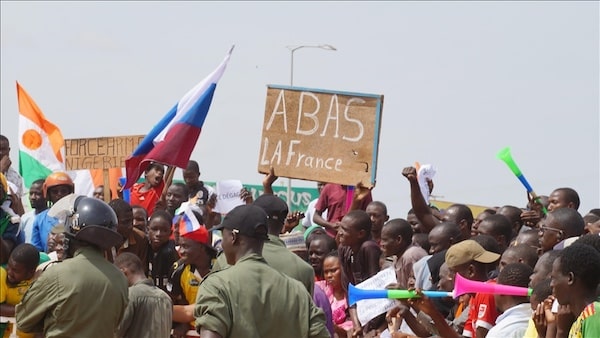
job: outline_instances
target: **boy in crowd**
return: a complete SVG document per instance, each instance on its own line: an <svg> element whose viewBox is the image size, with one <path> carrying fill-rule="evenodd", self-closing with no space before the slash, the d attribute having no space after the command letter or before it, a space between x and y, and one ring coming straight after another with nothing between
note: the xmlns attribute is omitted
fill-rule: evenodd
<svg viewBox="0 0 600 338"><path fill-rule="evenodd" d="M142 261L135 255L129 252L125 252L116 257L114 265L122 271L128 281L129 286L128 293L129 300L122 319L117 331L116 337L143 338L169 338L171 333L172 309L172 303L171 299L165 292L154 286L151 280L146 277Z"/></svg>
<svg viewBox="0 0 600 338"><path fill-rule="evenodd" d="M380 244L381 240L381 235L382 229L385 223L389 220L389 216L387 212L387 206L383 202L379 201L373 201L367 205L366 211L369 215L371 219L372 223L372 228L371 230L372 238L376 243Z"/></svg>
<svg viewBox="0 0 600 338"><path fill-rule="evenodd" d="M198 162L190 159L186 168L183 172L183 178L186 185L188 189L188 195L191 203L198 205L206 205L211 195L214 194L214 189L207 185L205 185L203 181L199 180L200 175L201 175Z"/></svg>
<svg viewBox="0 0 600 338"><path fill-rule="evenodd" d="M498 214L487 216L482 222L481 222L476 232L481 235L488 235L493 237L497 242L501 252L503 252L508 246L512 239L513 231L512 225L508 219L505 216Z"/></svg>
<svg viewBox="0 0 600 338"><path fill-rule="evenodd" d="M177 210L181 207L182 203L188 200L188 189L186 185L182 183L173 183L167 188L166 199L166 211L170 213L174 218L173 222L175 222L175 217Z"/></svg>
<svg viewBox="0 0 600 338"><path fill-rule="evenodd" d="M530 277L530 282L529 286L532 287L550 276L550 275L554 261L561 252L557 250L552 250L547 252L540 256L535 265L533 269L533 272Z"/></svg>
<svg viewBox="0 0 600 338"><path fill-rule="evenodd" d="M452 222L442 222L434 227L428 235L428 239L430 247L429 252L430 255L425 256L418 261L414 263L413 267L415 278L415 287L420 289L427 290L436 285L439 280L439 274L440 268L445 260L445 254L448 248L459 240L461 233L458 225Z"/></svg>
<svg viewBox="0 0 600 338"><path fill-rule="evenodd" d="M528 265L533 269L535 266L538 259L537 250L531 246L525 245L509 246L502 254L500 259L499 270L500 272L507 265L513 263L523 263Z"/></svg>
<svg viewBox="0 0 600 338"><path fill-rule="evenodd" d="M123 237L123 243L111 250L111 260L122 253L127 252L133 253L141 260L144 267L148 266L147 262L148 256L149 244L145 234L140 230L133 227L133 209L128 203L121 199L114 199L108 203L115 212L118 220L117 230ZM148 272L145 268L144 272Z"/></svg>
<svg viewBox="0 0 600 338"><path fill-rule="evenodd" d="M551 212L560 208L570 208L576 210L578 210L580 203L580 199L578 193L572 188L565 187L556 189L548 196L548 212Z"/></svg>
<svg viewBox="0 0 600 338"><path fill-rule="evenodd" d="M377 244L371 238L371 231L372 223L368 214L362 210L354 210L347 213L342 219L339 231L340 241L340 246L338 250L343 271L343 275L347 280L343 282L344 287L351 283L355 285L365 280L379 272L379 262L381 255L381 250ZM356 312L356 306L352 306L349 310L350 316L354 324L353 335L358 334L363 331Z"/></svg>
<svg viewBox="0 0 600 338"><path fill-rule="evenodd" d="M372 202L371 190L364 187L360 184L355 188L352 203L352 205L347 205L347 195L350 188L349 186L330 183L327 183L321 192L317 203L315 207L315 212L313 216L313 223L323 226L331 237L337 237L339 223L348 212L350 210L366 210L367 205ZM327 211L327 220L323 216L325 211Z"/></svg>
<svg viewBox="0 0 600 338"><path fill-rule="evenodd" d="M25 213L21 218L21 230L24 234L25 242L30 244L32 241L33 223L37 215L48 208L46 199L44 197L43 193L43 189L44 179L38 179L32 183L29 189L29 199L32 210Z"/></svg>
<svg viewBox="0 0 600 338"><path fill-rule="evenodd" d="M11 222L11 217L4 209L0 208L0 264L6 263L11 252L16 245L20 244L18 240L19 224ZM8 193L9 190L7 181L4 174L0 173L0 204L2 204L5 200L9 198Z"/></svg>
<svg viewBox="0 0 600 338"><path fill-rule="evenodd" d="M64 197L74 192L74 183L68 174L64 172L54 172L45 179L43 187L43 193L46 200L52 205L56 203ZM32 227L32 243L38 250L43 252L47 251L47 238L53 226L59 223L57 219L48 215L49 208L37 214Z"/></svg>
<svg viewBox="0 0 600 338"><path fill-rule="evenodd" d="M412 244L412 239L413 231L411 226L405 219L393 219L385 224L381 232L381 247L385 256L390 257L395 256L394 267L396 274L397 281L399 289L407 289L409 276L412 272L413 264L428 254L420 247Z"/></svg>
<svg viewBox="0 0 600 338"><path fill-rule="evenodd" d="M163 164L152 162L146 169L144 173L144 182L134 184L131 189L130 196L130 201L131 205L140 205L151 215L153 214L156 205L160 198L165 185L163 178L165 172Z"/></svg>
<svg viewBox="0 0 600 338"><path fill-rule="evenodd" d="M552 290L550 285L551 281L549 277L536 284L533 287L533 291L530 297L530 301L531 307L534 313L540 304L543 303L545 299L552 295ZM528 322L528 326L522 338L538 338L538 334L533 318L530 318ZM545 337L545 334L540 335Z"/></svg>
<svg viewBox="0 0 600 338"><path fill-rule="evenodd" d="M211 245L209 233L202 224L198 229L181 234L179 241L179 252L182 258L173 265L173 272L171 276L171 282L172 286L171 295L176 305L186 305L195 303L199 285L206 276L211 270L213 262L217 256L217 252ZM192 323L186 322L177 323L174 327L174 336L179 337L184 337L187 331L194 328L193 318ZM200 224L204 223L202 217L196 210L192 212Z"/></svg>
<svg viewBox="0 0 600 338"><path fill-rule="evenodd" d="M147 212L145 208L139 205L131 205L133 214L133 224L134 228L141 230L146 236L148 232L147 226L148 224L148 216Z"/></svg>
<svg viewBox="0 0 600 338"><path fill-rule="evenodd" d="M600 281L600 253L590 245L574 244L562 250L559 256L553 263L551 277L551 285L554 295L561 306L568 306L572 314L577 318L572 325L563 320L557 320L557 338L567 337L590 337L597 336L600 332L600 304L597 300L597 288Z"/></svg>
<svg viewBox="0 0 600 338"><path fill-rule="evenodd" d="M170 239L172 232L172 216L167 212L162 210L158 210L151 216L148 227L148 237L150 248L148 251L148 274L156 286L169 293L168 287L170 276L171 266L180 258L176 250L174 241Z"/></svg>
<svg viewBox="0 0 600 338"><path fill-rule="evenodd" d="M528 325L528 322L532 314L532 309L527 296L512 296L499 294L494 295L495 303L498 309L502 314L498 316L495 324L489 331L487 336L492 337L523 337ZM512 263L505 266L500 272L497 281L499 285L507 285L521 287L527 287L529 282L529 277L532 272L532 268L526 264L520 263Z"/></svg>
<svg viewBox="0 0 600 338"><path fill-rule="evenodd" d="M9 258L6 270L0 266L0 316L15 317L15 308L31 285L40 258L38 250L32 245L26 243L17 246L12 252ZM27 338L34 337L34 334L29 334L21 332L17 330L17 336L20 338ZM5 328L5 332L12 332L12 323ZM0 326L0 332L2 331Z"/></svg>
<svg viewBox="0 0 600 338"><path fill-rule="evenodd" d="M474 240L465 240L450 247L446 253L446 263L450 270L461 275L461 276L471 280L484 282L488 280L487 276L488 268L486 265L496 262L500 257L500 255L486 250ZM494 324L498 315L493 295L477 293L470 301L468 318L466 322L462 335L466 337L476 337L485 336Z"/></svg>

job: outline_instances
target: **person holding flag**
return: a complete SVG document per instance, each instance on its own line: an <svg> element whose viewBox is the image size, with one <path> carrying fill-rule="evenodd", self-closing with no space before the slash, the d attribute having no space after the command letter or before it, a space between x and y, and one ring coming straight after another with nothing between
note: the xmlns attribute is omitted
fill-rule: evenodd
<svg viewBox="0 0 600 338"><path fill-rule="evenodd" d="M163 177L165 172L163 164L158 163L152 163L145 169L144 174L145 177L144 182L136 183L133 186L130 193L130 203L133 205L140 205L147 211L149 215L152 215L158 202L161 198L162 191L164 190L165 184Z"/></svg>
<svg viewBox="0 0 600 338"><path fill-rule="evenodd" d="M185 169L198 139L203 125L208 113L217 84L224 72L233 50L233 46L228 52L221 64L210 74L181 98L173 108L158 122L129 157L125 160L126 170L126 182L123 188L128 189L134 185L142 173L146 172L151 164L157 162L170 166ZM149 214L153 211L148 209Z"/></svg>

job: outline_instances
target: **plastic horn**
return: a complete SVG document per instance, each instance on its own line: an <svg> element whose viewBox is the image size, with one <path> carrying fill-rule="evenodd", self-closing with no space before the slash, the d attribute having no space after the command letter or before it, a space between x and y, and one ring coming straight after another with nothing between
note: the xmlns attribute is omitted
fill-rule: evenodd
<svg viewBox="0 0 600 338"><path fill-rule="evenodd" d="M533 290L531 288L521 287L492 283L488 283L469 280L463 277L459 274L455 274L455 286L452 297L457 298L463 294L472 293L495 294L500 295L523 296L530 296Z"/></svg>
<svg viewBox="0 0 600 338"><path fill-rule="evenodd" d="M542 210L545 216L547 214L547 210L542 204L541 200L534 191L529 183L512 157L510 151L510 147L506 147L497 152L497 157L501 160L506 163L506 164L523 185L526 189L528 193L530 193L534 200L542 206Z"/></svg>
<svg viewBox="0 0 600 338"><path fill-rule="evenodd" d="M349 284L348 297L348 302L350 306L361 300L368 299L379 299L383 298L392 299L402 299L417 298L419 297L415 291L409 290L382 289L374 290L367 290L358 288L351 284ZM433 298L452 297L452 293L443 291L422 291L422 293L428 297Z"/></svg>

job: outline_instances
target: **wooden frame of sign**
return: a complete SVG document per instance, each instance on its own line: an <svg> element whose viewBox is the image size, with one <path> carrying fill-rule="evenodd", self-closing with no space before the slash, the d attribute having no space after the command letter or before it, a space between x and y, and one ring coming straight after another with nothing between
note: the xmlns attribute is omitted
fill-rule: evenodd
<svg viewBox="0 0 600 338"><path fill-rule="evenodd" d="M110 199L109 169L114 168L121 168L125 166L125 160L138 146L146 135L133 135L131 136L99 137L95 138L65 139L65 160L66 170L98 169L102 169L105 201L108 202Z"/></svg>
<svg viewBox="0 0 600 338"><path fill-rule="evenodd" d="M314 181L320 181L353 186L360 182L366 187L371 187L375 184L383 102L383 95L352 93L348 92L272 85L268 85L264 119L258 165L258 172L266 174L273 167L277 176Z"/></svg>

